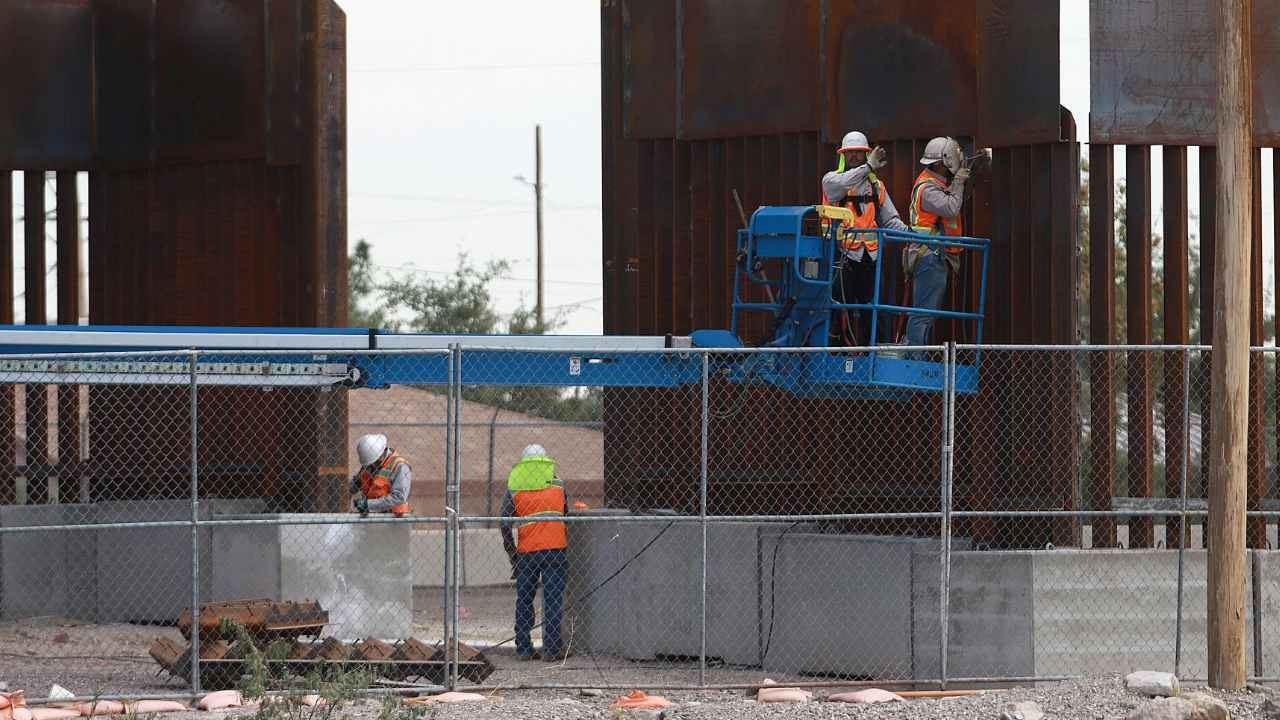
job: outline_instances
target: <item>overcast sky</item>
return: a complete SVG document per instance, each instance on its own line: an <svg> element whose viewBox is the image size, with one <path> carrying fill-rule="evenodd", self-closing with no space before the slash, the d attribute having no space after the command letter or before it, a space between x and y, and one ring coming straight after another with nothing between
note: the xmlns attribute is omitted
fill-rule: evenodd
<svg viewBox="0 0 1280 720"><path fill-rule="evenodd" d="M508 313L521 301L533 306L535 234L532 190L513 177L534 178L534 124L543 125L547 306L566 315L565 332L596 334L602 332L599 0L491 0L485 3L403 2L396 0L340 0L348 18L348 136L351 245L362 238L372 243L375 263L385 270L424 272L441 278L453 270L459 250L466 250L476 262L506 257L514 266L496 288L501 312ZM1061 101L1076 117L1080 139L1088 139L1088 3L1084 0L1061 0ZM1271 238L1271 152L1263 159L1264 237ZM1153 148L1153 223L1160 225L1160 148ZM1272 285L1272 244L1264 241L1266 282ZM1197 152L1189 152L1189 175L1195 183ZM1198 211L1198 193L1194 186L1189 194L1193 214ZM1122 150L1116 164L1117 181L1125 175ZM21 199L20 177L15 173L15 198ZM17 243L17 265L21 268L21 243Z"/></svg>

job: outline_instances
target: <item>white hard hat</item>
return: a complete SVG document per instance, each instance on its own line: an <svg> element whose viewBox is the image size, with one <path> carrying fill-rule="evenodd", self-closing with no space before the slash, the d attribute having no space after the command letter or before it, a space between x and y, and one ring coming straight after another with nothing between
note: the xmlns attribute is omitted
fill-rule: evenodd
<svg viewBox="0 0 1280 720"><path fill-rule="evenodd" d="M947 169L954 173L959 170L963 159L959 143L949 137L935 137L927 143L922 157L919 162L923 165L930 165L941 161Z"/></svg>
<svg viewBox="0 0 1280 720"><path fill-rule="evenodd" d="M370 465L380 459L387 447L388 442L386 436L381 434L369 434L360 437L357 443L357 453L359 461L362 466Z"/></svg>
<svg viewBox="0 0 1280 720"><path fill-rule="evenodd" d="M870 151L871 147L865 134L859 131L851 131L843 137L839 152L852 151Z"/></svg>
<svg viewBox="0 0 1280 720"><path fill-rule="evenodd" d="M539 444L529 444L523 451L522 458L541 457L545 457L547 453L544 447Z"/></svg>

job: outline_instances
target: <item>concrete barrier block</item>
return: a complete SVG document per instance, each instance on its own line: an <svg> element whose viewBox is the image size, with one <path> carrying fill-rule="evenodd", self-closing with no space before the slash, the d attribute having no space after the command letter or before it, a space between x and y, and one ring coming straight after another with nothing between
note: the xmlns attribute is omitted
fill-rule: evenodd
<svg viewBox="0 0 1280 720"><path fill-rule="evenodd" d="M914 538L815 534L792 532L783 537L762 533L761 552L764 575L761 631L765 638L764 668L769 671L831 673L887 679L909 679L912 674L912 609L904 599L912 597L912 561ZM773 548L781 543L775 564Z"/></svg>
<svg viewBox="0 0 1280 720"><path fill-rule="evenodd" d="M82 530L0 534L0 616L7 620L52 615L91 621L96 618L97 603L96 568L96 532ZM0 506L0 527L27 527L87 523L92 521L93 507L88 505L27 505L23 506Z"/></svg>

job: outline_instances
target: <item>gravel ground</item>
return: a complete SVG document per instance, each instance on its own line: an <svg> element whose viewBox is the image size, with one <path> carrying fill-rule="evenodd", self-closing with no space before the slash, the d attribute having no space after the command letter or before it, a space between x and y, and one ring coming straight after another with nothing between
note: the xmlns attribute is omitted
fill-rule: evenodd
<svg viewBox="0 0 1280 720"><path fill-rule="evenodd" d="M760 705L742 692L686 693L665 693L667 698L678 704L666 712L668 717L695 720L765 720L775 718L823 720L830 718L864 718L868 720L925 720L963 718L996 720L1003 706L1010 702L1035 701L1050 719L1119 720L1147 701L1125 691L1120 677L1110 677L1101 679L995 691L972 697L923 700L869 706L819 702L796 705ZM585 697L573 692L521 691L476 702L437 705L423 716L432 720L494 720L519 717L540 720L612 719L619 717L608 709L615 695L609 692L599 697ZM1259 708L1267 696L1256 693L1220 693L1201 690L1226 702L1233 718L1265 718ZM352 720L379 720L380 703L368 700L341 710L334 716ZM249 711L229 713L183 713L163 716L168 720L208 720L245 717ZM408 720L409 715L400 715L394 720ZM828 691L821 691L815 698L825 696Z"/></svg>
<svg viewBox="0 0 1280 720"><path fill-rule="evenodd" d="M181 639L174 628L126 625L93 625L52 618L40 618L0 624L0 680L32 697L43 696L53 682L80 694L132 695L186 692L186 684L156 674L157 668L147 655L147 647L157 635ZM816 702L801 706L761 706L746 691L668 691L661 693L677 703L673 717L715 720L750 720L754 718L895 718L921 720L936 718L996 718L1003 704L1027 700L1038 702L1048 717L1108 720L1125 716L1145 701L1125 691L1120 677L996 690L974 697L866 706ZM562 663L519 662L508 645L488 653L497 670L485 683L492 686L553 684L647 688L663 684L696 684L696 662L632 662L614 657L577 655ZM606 689L600 697L582 696L575 690L488 690L492 698L486 702L436 706L428 718L610 718L608 704L623 691ZM509 591L475 592L464 598L469 617L463 620L465 637L476 642L502 640L508 632ZM1228 704L1234 718L1265 717L1259 709L1267 695L1249 692L1233 694L1209 692ZM760 669L712 667L706 671L709 684L759 683L764 677ZM378 720L380 704L370 701L343 710L340 716L360 720ZM210 720L247 714L243 712L166 715L167 720ZM431 641L431 612L425 611L415 618L415 635ZM840 689L813 689L816 700ZM814 679L772 675L779 682Z"/></svg>

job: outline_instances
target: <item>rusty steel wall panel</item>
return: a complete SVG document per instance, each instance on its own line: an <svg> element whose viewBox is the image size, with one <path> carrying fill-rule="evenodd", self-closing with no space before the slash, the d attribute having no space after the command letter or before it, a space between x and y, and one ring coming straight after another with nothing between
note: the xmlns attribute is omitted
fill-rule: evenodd
<svg viewBox="0 0 1280 720"><path fill-rule="evenodd" d="M1121 0L1090 0L1090 142L1202 145L1216 145L1216 54L1211 0L1150 0L1138 3ZM1270 0L1252 2L1252 48L1255 71L1253 81L1253 128L1255 145L1272 146L1280 144L1280 74L1269 72L1280 49L1280 3Z"/></svg>
<svg viewBox="0 0 1280 720"><path fill-rule="evenodd" d="M168 163L264 156L265 114L265 25L262 0L166 0L156 5L155 28L155 98L157 159Z"/></svg>
<svg viewBox="0 0 1280 720"><path fill-rule="evenodd" d="M859 128L875 139L927 138L936 135L972 136L977 127L977 16L974 2L939 3L932 0L828 0L823 36L824 60L824 141L835 144L846 131Z"/></svg>
<svg viewBox="0 0 1280 720"><path fill-rule="evenodd" d="M622 66L621 87L625 105L623 124L624 136L631 139L673 138L677 136L677 122L680 99L677 94L677 55L679 42L678 5L677 0L621 0L622 51L626 61Z"/></svg>
<svg viewBox="0 0 1280 720"><path fill-rule="evenodd" d="M27 170L73 169L86 166L90 159L92 132L92 21L88 0L7 0L0 14L0 68L0 106L6 109L0 116L0 167Z"/></svg>
<svg viewBox="0 0 1280 720"><path fill-rule="evenodd" d="M681 43L678 96L680 107L677 136L683 139L770 134L813 130L818 124L818 68L819 0L682 0L683 16L677 18Z"/></svg>
<svg viewBox="0 0 1280 720"><path fill-rule="evenodd" d="M1152 294L1151 239L1151 172L1150 147L1145 145L1126 146L1126 290L1127 344L1144 344L1152 343L1150 298ZM1154 488L1153 473L1153 415L1152 358L1150 352L1134 351L1127 354L1126 365L1128 436L1127 492L1132 497L1152 497ZM1149 517L1130 518L1129 548L1153 547L1153 520Z"/></svg>
<svg viewBox="0 0 1280 720"><path fill-rule="evenodd" d="M977 76L978 120L975 132L979 146L1018 145L1064 140L1060 120L1059 87L1059 2L1055 0L977 0Z"/></svg>
<svg viewBox="0 0 1280 720"><path fill-rule="evenodd" d="M93 12L95 28L93 50L95 123L94 144L94 161L99 165L144 165L154 160L155 78L153 71L155 42L155 3L148 0L93 0Z"/></svg>
<svg viewBox="0 0 1280 720"><path fill-rule="evenodd" d="M265 99L267 110L265 120L267 156L269 162L283 165L301 162L302 150L303 124L301 75L302 71L302 15L304 0L271 0L266 5L266 50Z"/></svg>

